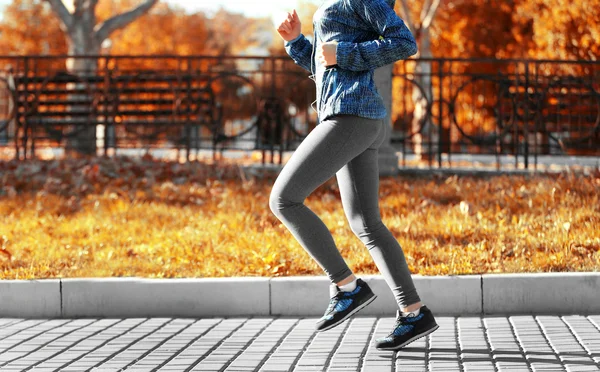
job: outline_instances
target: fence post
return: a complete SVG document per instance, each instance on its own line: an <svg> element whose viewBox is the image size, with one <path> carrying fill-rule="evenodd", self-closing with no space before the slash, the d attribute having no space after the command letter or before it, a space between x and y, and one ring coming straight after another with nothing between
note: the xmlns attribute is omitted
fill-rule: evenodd
<svg viewBox="0 0 600 372"><path fill-rule="evenodd" d="M110 86L111 81L110 77L109 62L109 57L105 55L104 60L104 96L102 100L102 107L104 118L104 128L103 151L103 156L106 157L108 156L109 141L109 127L111 124L112 119L113 118L109 119L108 111L109 111L108 107L111 103L110 92L111 87Z"/></svg>
<svg viewBox="0 0 600 372"><path fill-rule="evenodd" d="M439 82L438 91L438 134L437 138L438 142L437 147L438 152L437 156L438 164L438 168L442 168L442 152L443 152L445 143L443 142L445 138L445 134L443 122L443 72L444 64L443 60L437 60L438 64L438 84ZM433 92L433 78L432 80L431 89L430 93L432 97L431 101L432 105L434 101ZM450 147L448 150L448 162L450 163L451 152L452 152ZM451 146L449 143L449 147ZM450 137L449 140L450 143Z"/></svg>
<svg viewBox="0 0 600 372"><path fill-rule="evenodd" d="M524 109L525 107L524 120L523 134L524 140L524 168L527 169L529 168L529 112L529 107L531 103L531 97L535 97L535 91L533 95L529 94L530 85L529 76L529 62L525 60L525 86L524 90L525 94L525 102Z"/></svg>
<svg viewBox="0 0 600 372"><path fill-rule="evenodd" d="M11 137L11 133L16 146L15 147L15 155L18 159L18 129L17 122L18 108L19 106L17 101L18 99L14 76L14 69L11 67L8 71L7 80L6 78L7 85L8 95L8 111L9 115L6 129L7 143L8 144ZM17 62L17 72L18 70L18 60Z"/></svg>
<svg viewBox="0 0 600 372"><path fill-rule="evenodd" d="M23 82L24 90L23 98L24 96L23 105L23 129L22 133L23 135L22 140L22 144L23 160L27 160L27 145L28 135L27 135L29 128L27 115L29 108L28 96L29 92L29 58L24 56Z"/></svg>
<svg viewBox="0 0 600 372"><path fill-rule="evenodd" d="M389 64L375 70L374 76L374 80L378 91L382 97L386 108L387 114L385 120L385 139L379 150L379 155L378 159L380 176L385 176L396 175L398 172L398 157L396 153L396 149L391 146L391 133L392 129L391 124L392 94L392 78L393 64Z"/></svg>

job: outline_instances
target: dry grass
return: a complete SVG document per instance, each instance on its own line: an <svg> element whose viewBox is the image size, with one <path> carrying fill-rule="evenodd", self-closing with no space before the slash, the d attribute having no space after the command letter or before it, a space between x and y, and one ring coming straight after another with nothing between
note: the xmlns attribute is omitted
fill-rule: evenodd
<svg viewBox="0 0 600 372"><path fill-rule="evenodd" d="M250 177L231 164L218 169L201 163L184 164L118 158L89 160L6 162L0 163L0 277L8 279L27 278L130 276L153 277L198 277L324 275L322 271L268 209L268 198L274 177ZM428 275L506 272L593 271L600 269L600 173L589 176L564 174L551 176L441 177L381 178L380 204L383 221L401 243L413 273ZM333 178L310 196L305 203L320 216L331 231L342 254L356 274L379 273L367 250L350 230L342 209L336 184Z"/></svg>

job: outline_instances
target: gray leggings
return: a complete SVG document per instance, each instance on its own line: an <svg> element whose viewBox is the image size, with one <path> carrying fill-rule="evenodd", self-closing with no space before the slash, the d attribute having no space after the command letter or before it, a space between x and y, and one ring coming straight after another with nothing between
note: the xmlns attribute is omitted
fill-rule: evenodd
<svg viewBox="0 0 600 372"><path fill-rule="evenodd" d="M304 200L318 187L336 175L344 211L353 232L365 245L393 293L400 308L406 307L420 301L401 247L387 227L382 223L379 207L379 187L378 150L385 138L386 125L384 119L372 119L343 114L332 117L319 123L300 144L279 174L271 191L269 204L271 210L328 276L332 283L337 283L352 274L336 246L329 230L319 217L304 205Z"/></svg>

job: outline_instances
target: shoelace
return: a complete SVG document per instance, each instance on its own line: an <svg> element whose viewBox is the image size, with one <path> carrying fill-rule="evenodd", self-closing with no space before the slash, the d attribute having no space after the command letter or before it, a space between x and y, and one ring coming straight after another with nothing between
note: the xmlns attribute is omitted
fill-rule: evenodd
<svg viewBox="0 0 600 372"><path fill-rule="evenodd" d="M401 326L408 325L411 323L407 321L410 317L414 317L414 315L412 316L407 316L409 317L404 316L397 318L391 332L386 336L389 337L393 336L396 329Z"/></svg>
<svg viewBox="0 0 600 372"><path fill-rule="evenodd" d="M334 296L330 298L330 302L327 309L325 313L327 314L332 311L340 300L341 300L343 296L343 292L337 292Z"/></svg>

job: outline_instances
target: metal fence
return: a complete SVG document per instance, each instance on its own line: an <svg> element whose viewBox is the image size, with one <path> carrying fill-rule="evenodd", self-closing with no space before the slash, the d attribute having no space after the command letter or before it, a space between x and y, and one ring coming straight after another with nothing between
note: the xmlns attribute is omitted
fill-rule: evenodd
<svg viewBox="0 0 600 372"><path fill-rule="evenodd" d="M408 60L395 66L393 96L394 142L404 153L419 152L432 164L439 166L452 163L452 158L480 158L491 157L498 168L502 158L509 159L525 168L537 165L540 158L573 155L588 157L600 157L600 62L560 61L430 59L426 60Z"/></svg>
<svg viewBox="0 0 600 372"><path fill-rule="evenodd" d="M315 85L306 72L294 64L289 57L217 56L30 56L26 57L0 57L0 147L11 150L17 159L29 158L41 147L63 148L97 154L110 154L122 149L168 149L182 151L188 159L196 152L209 149L214 154L226 149L259 150L270 154L272 163L277 153L280 163L284 152L293 151L316 124L317 117L311 105L315 98ZM600 62L457 59L416 59L396 62L392 76L392 145L402 154L403 164L409 159L420 159L430 166L442 167L451 166L461 159L489 158L497 168L507 159L525 168L536 166L541 157L572 155L587 157L600 157Z"/></svg>

